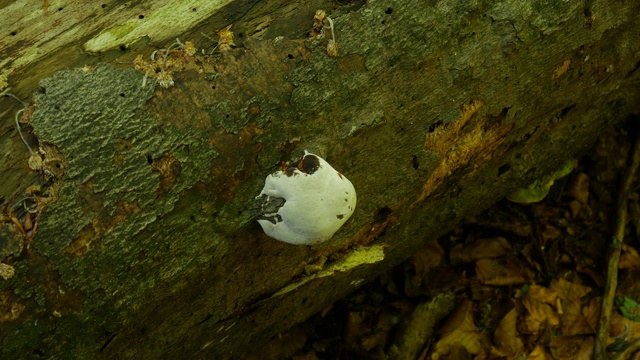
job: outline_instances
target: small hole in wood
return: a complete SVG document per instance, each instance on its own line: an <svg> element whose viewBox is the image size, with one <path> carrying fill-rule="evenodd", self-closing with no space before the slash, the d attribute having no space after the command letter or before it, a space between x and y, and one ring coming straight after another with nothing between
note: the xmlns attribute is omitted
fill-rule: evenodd
<svg viewBox="0 0 640 360"><path fill-rule="evenodd" d="M498 176L500 176L504 174L511 169L509 164L505 164L501 166L500 166L498 170Z"/></svg>

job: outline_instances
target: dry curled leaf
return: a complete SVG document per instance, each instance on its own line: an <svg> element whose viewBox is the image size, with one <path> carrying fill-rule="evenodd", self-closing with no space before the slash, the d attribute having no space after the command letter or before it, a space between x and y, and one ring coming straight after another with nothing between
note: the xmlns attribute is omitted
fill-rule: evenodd
<svg viewBox="0 0 640 360"><path fill-rule="evenodd" d="M516 329L518 318L517 312L515 308L513 308L506 314L500 322L493 336L493 341L494 345L491 350L493 356L499 356L513 359L524 353L524 345L522 339L517 336L517 329Z"/></svg>
<svg viewBox="0 0 640 360"><path fill-rule="evenodd" d="M573 198L582 204L586 204L589 196L589 183L590 177L584 173L580 172L572 178L570 183L566 190L567 195Z"/></svg>
<svg viewBox="0 0 640 360"><path fill-rule="evenodd" d="M481 259L476 262L476 272L478 280L483 284L487 285L502 286L527 283L532 277L532 275L528 269L522 267L512 259L500 258L497 259Z"/></svg>
<svg viewBox="0 0 640 360"><path fill-rule="evenodd" d="M440 340L436 343L432 359L436 360L446 357L455 346L461 346L465 348L468 353L481 356L481 358L485 356L487 351L490 347L488 338L479 330L474 321L472 308L473 304L469 301L463 301L448 318L440 330L442 334Z"/></svg>
<svg viewBox="0 0 640 360"><path fill-rule="evenodd" d="M512 249L510 244L505 237L493 237L487 238L479 239L467 245L459 244L450 250L450 257L452 261L461 261L465 263L473 262L482 259L487 259L500 257L508 254Z"/></svg>
<svg viewBox="0 0 640 360"><path fill-rule="evenodd" d="M545 326L552 327L559 325L559 316L562 312L562 309L559 296L556 291L537 285L531 285L522 300L522 303L527 310L527 314L525 318L525 322L528 332L535 335Z"/></svg>

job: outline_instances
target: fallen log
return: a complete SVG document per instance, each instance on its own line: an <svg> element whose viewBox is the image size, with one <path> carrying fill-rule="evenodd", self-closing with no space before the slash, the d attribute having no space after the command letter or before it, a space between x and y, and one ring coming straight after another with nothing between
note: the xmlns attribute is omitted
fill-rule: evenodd
<svg viewBox="0 0 640 360"><path fill-rule="evenodd" d="M3 214L0 240L4 279L0 280L0 358L237 358L293 324L299 322L393 266L461 221L590 149L599 132L639 112L640 54L638 3L594 1L585 2L485 3L417 1L322 4L334 24L334 36L323 21L318 29L312 21L319 4L294 7L282 2L226 2L187 22L189 27L142 28L140 23L169 24L185 9L198 14L205 4L196 1L179 11L158 0L141 14L142 5L105 4L103 14L61 18L67 30L49 39L56 17L78 4L44 9L34 30L13 30L0 20L12 40L3 43L6 89L28 102L19 119L32 156L19 137L13 116L24 106L10 97L3 97L0 128ZM309 247L291 245L266 237L257 223L255 201L267 175L279 169L281 161L297 161L305 149L320 155L353 182L359 198L355 213L330 241ZM214 34L233 23L235 48ZM0 11L6 18L18 18L14 4ZM187 55L186 40L199 49ZM158 61L176 60L175 69Z"/></svg>

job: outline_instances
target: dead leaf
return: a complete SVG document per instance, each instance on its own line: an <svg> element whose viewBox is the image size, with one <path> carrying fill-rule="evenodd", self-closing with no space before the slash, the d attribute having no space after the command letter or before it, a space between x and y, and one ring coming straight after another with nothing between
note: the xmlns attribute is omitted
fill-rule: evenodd
<svg viewBox="0 0 640 360"><path fill-rule="evenodd" d="M524 298L529 300L548 304L552 306L557 309L561 314L561 305L559 295L555 290L534 284L530 286L528 290L525 294Z"/></svg>
<svg viewBox="0 0 640 360"><path fill-rule="evenodd" d="M583 313L580 303L575 303L565 304L564 311L560 318L561 324L562 334L570 336L577 335L590 335L595 334L596 328L592 326L588 318Z"/></svg>
<svg viewBox="0 0 640 360"><path fill-rule="evenodd" d="M549 345L549 347L554 358L559 360L572 359L578 360L583 359L591 359L594 342L594 337L590 336L560 336L554 338Z"/></svg>
<svg viewBox="0 0 640 360"><path fill-rule="evenodd" d="M640 268L640 257L636 249L632 247L622 243L622 251L619 263L619 269L629 269Z"/></svg>
<svg viewBox="0 0 640 360"><path fill-rule="evenodd" d="M556 360L551 357L551 355L547 353L545 349L541 346L540 345L536 345L527 358L527 360Z"/></svg>
<svg viewBox="0 0 640 360"><path fill-rule="evenodd" d="M589 324L591 329L597 329L597 324L599 320L600 310L602 297L595 297L591 298L587 304L582 307L582 313L585 318Z"/></svg>
<svg viewBox="0 0 640 360"><path fill-rule="evenodd" d="M550 289L555 290L560 298L568 302L579 302L586 295L592 291L592 288L567 281L561 278L553 280L550 285Z"/></svg>
<svg viewBox="0 0 640 360"><path fill-rule="evenodd" d="M577 218L578 215L583 206L583 204L576 200L569 202L569 206L571 213L573 219Z"/></svg>
<svg viewBox="0 0 640 360"><path fill-rule="evenodd" d="M438 241L431 241L427 246L417 251L409 260L413 268L406 271L404 291L405 295L409 297L415 297L424 295L427 288L426 284L432 284L431 278L428 274L441 263L444 252Z"/></svg>
<svg viewBox="0 0 640 360"><path fill-rule="evenodd" d="M582 204L586 204L589 196L589 183L590 177L584 173L581 172L573 177L566 190L566 194L576 200Z"/></svg>
<svg viewBox="0 0 640 360"><path fill-rule="evenodd" d="M640 322L635 322L631 320L626 318L618 313L614 311L611 316L610 335L609 343L613 343L616 337L625 340L633 340L640 339Z"/></svg>
<svg viewBox="0 0 640 360"><path fill-rule="evenodd" d="M352 346L357 346L358 336L368 329L368 325L366 323L362 312L356 311L351 311L348 315L346 321L344 333L344 340L347 345Z"/></svg>
<svg viewBox="0 0 640 360"><path fill-rule="evenodd" d="M432 355L432 360L437 360L447 355L452 348L456 345L464 347L469 354L485 356L490 347L489 342L485 335L479 331L473 320L472 309L473 305L471 301L467 300L461 303L447 320L441 328L442 335L439 341L435 345L434 352Z"/></svg>
<svg viewBox="0 0 640 360"><path fill-rule="evenodd" d="M554 240L559 238L562 234L562 233L557 227L550 225L545 225L543 230L542 233L542 239L544 244L545 244L550 240Z"/></svg>
<svg viewBox="0 0 640 360"><path fill-rule="evenodd" d="M552 327L559 325L559 315L562 311L559 295L553 290L537 285L531 285L529 289L522 298L522 303L527 310L527 314L525 317L525 322L528 332L535 335L543 326Z"/></svg>
<svg viewBox="0 0 640 360"><path fill-rule="evenodd" d="M509 259L499 258L501 259L482 259L476 262L476 272L478 280L483 284L488 285L494 285L501 286L527 283L526 282L533 277L530 272L516 264L515 262Z"/></svg>
<svg viewBox="0 0 640 360"><path fill-rule="evenodd" d="M437 241L431 241L426 247L422 248L415 253L409 260L411 263L417 276L421 278L425 276L427 273L440 264L444 251L443 249Z"/></svg>
<svg viewBox="0 0 640 360"><path fill-rule="evenodd" d="M467 245L460 244L451 249L450 255L451 261L461 261L465 263L469 263L481 259L487 259L500 257L506 255L511 252L511 244L503 237L493 237L489 238L479 239Z"/></svg>
<svg viewBox="0 0 640 360"><path fill-rule="evenodd" d="M522 340L517 335L517 331L516 327L518 319L518 315L516 309L514 308L504 316L500 322L494 333L493 340L494 345L491 350L491 354L494 356L505 357L510 359L514 359L524 353L524 346Z"/></svg>

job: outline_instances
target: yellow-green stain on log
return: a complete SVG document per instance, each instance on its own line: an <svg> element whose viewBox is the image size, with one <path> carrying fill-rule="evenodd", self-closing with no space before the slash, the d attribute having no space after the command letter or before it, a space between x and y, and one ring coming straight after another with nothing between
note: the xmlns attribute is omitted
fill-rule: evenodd
<svg viewBox="0 0 640 360"><path fill-rule="evenodd" d="M122 45L129 46L141 38L147 36L152 40L158 42L164 41L191 28L212 15L219 9L228 4L232 0L204 1L194 0L196 1L180 2L162 7L148 14L144 14L144 19L133 18L104 30L84 44L84 49L89 52L104 52L118 47ZM193 11L194 7L198 11Z"/></svg>
<svg viewBox="0 0 640 360"><path fill-rule="evenodd" d="M384 244L375 244L369 247L355 247L352 252L344 256L344 257L329 265L317 273L306 277L300 281L295 283L292 283L282 288L273 295L273 297L279 296L294 290L310 281L315 279L334 275L335 272L346 272L354 269L360 266L368 264L373 264L384 260L385 256L384 252L385 246Z"/></svg>

